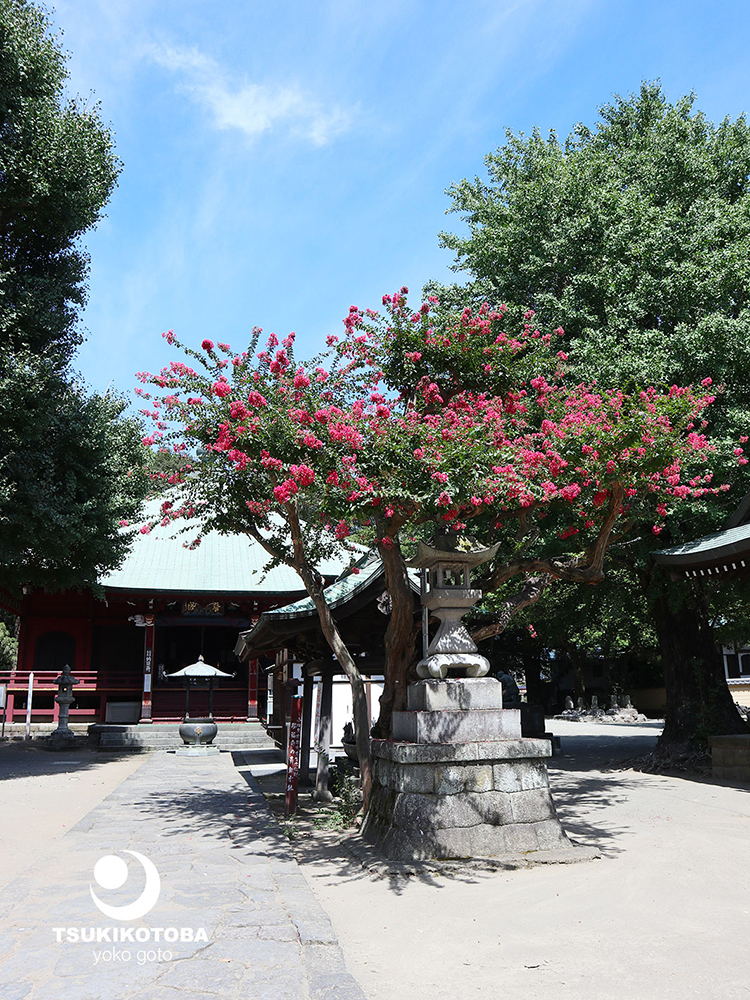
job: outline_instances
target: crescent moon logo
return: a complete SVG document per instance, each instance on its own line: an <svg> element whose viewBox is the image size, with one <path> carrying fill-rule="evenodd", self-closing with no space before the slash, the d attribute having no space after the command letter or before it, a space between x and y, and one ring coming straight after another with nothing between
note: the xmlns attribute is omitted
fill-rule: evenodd
<svg viewBox="0 0 750 1000"><path fill-rule="evenodd" d="M91 885L89 886L92 899L99 910L110 918L123 921L130 921L142 918L154 907L159 898L161 886L160 877L153 863L145 856L135 851L127 850L123 853L128 853L139 861L145 871L146 881L144 890L134 902L121 906L112 906L100 901ZM128 867L125 861L116 855L108 855L99 859L94 868L94 877L100 887L107 889L115 889L121 887L128 878Z"/></svg>

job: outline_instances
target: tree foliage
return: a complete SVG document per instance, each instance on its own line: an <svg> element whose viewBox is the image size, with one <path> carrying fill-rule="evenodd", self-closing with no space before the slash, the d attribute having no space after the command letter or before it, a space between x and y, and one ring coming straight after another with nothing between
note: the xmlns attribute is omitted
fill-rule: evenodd
<svg viewBox="0 0 750 1000"><path fill-rule="evenodd" d="M78 239L97 222L115 184L121 166L113 151L113 138L100 119L98 105L85 106L63 95L66 78L65 56L50 33L50 25L42 11L24 0L1 0L0 15L0 333L7 350L48 353L57 362L68 362L81 337L77 328L78 309L85 303L88 259Z"/></svg>
<svg viewBox="0 0 750 1000"><path fill-rule="evenodd" d="M330 354L305 363L294 360L292 334L281 342L272 334L263 350L257 351L259 331L246 352L204 340L201 350L185 349L190 363L174 361L157 375L143 374L144 415L155 422L146 445L171 448L187 457L181 473L164 474L180 491L162 504L162 520L197 516L204 530L249 533L275 559L297 570L320 613L323 632L353 685L359 760L368 759L366 700L358 672L326 604L317 561L326 548L373 529L393 606L386 637L385 682L378 733L388 735L392 710L404 707L416 633L404 554L416 531L467 532L500 546L483 584L492 588L532 572L585 583L602 580L605 549L633 516L659 516L659 508L708 491L701 476L711 446L695 425L713 398L707 387L605 392L566 378L566 353L555 350L561 333L541 333L528 313L515 330L501 311L452 312L429 300L413 313L405 289L384 298L382 311L350 309L344 338L329 337Z"/></svg>
<svg viewBox="0 0 750 1000"><path fill-rule="evenodd" d="M110 132L101 122L98 107L65 98L66 61L44 12L25 0L0 0L0 344L0 587L16 592L22 585L60 587L93 582L101 571L118 564L128 543L118 530L118 520L133 518L148 483L143 475L128 471L143 465L144 457L136 421L122 418L124 403L111 397L89 396L69 372L69 362L81 338L77 318L87 295L88 258L79 240L99 219L120 171Z"/></svg>
<svg viewBox="0 0 750 1000"><path fill-rule="evenodd" d="M0 371L0 426L3 430L2 461L0 468L0 586L15 593L23 586L69 587L95 583L98 576L121 562L129 545L128 533L121 530L120 522L135 520L149 483L143 470L144 453L139 422L123 415L126 404L115 396L86 395L51 368L43 369L36 360L27 366L18 364L12 373Z"/></svg>
<svg viewBox="0 0 750 1000"><path fill-rule="evenodd" d="M745 451L750 425L750 132L745 116L712 124L696 109L693 94L670 105L658 84L645 83L638 93L603 106L595 128L578 125L564 142L554 135L506 133L506 144L487 157L488 179L463 180L451 187L452 208L467 221L468 234L442 234L442 244L456 252L455 269L467 273L468 284L438 290L447 302L503 301L517 307L534 309L541 324L563 326L572 371L581 379L624 388L634 384L686 385L712 378L718 398L707 417L707 432L719 448L712 466L717 482L733 486L731 492L702 494L681 505L677 517L669 508L660 541L667 546L719 529L750 485ZM701 616L706 596L694 588L673 587L647 559L655 544L649 523L637 525L642 542L618 556L636 574L653 610L661 616L663 637L669 616L687 611L687 620ZM716 723L730 732L738 723L720 686L711 685L725 702ZM664 655L689 656L690 639L685 635L686 650L678 652L680 629L672 629ZM675 735L690 736L688 726L674 727ZM710 670L721 670L720 660L714 657Z"/></svg>

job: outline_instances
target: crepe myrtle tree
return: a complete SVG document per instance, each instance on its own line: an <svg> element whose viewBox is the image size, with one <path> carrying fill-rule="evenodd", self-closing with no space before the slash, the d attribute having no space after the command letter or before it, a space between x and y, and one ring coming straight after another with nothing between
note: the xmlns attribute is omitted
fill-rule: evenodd
<svg viewBox="0 0 750 1000"><path fill-rule="evenodd" d="M480 582L491 589L517 577L522 585L513 607L530 603L525 589L541 576L594 584L603 578L606 548L636 514L657 521L683 498L718 491L702 470L711 448L701 429L702 411L714 400L709 386L623 391L567 382L565 352L555 350L562 331L541 333L529 312L512 331L503 310L454 313L429 300L413 312L405 289L384 298L381 311L350 309L343 338L328 337L328 352L308 362L294 359L294 333L279 342L273 333L259 351L259 329L246 352L206 339L199 350L182 347L190 363L174 360L156 376L142 372L144 411L156 425L144 444L186 456L181 469L165 475L181 499L163 501L162 523L181 517L198 518L202 531L246 532L267 550L271 561L295 568L319 612L323 634L352 684L356 735L366 802L371 784L367 708L362 678L326 603L319 560L335 546L373 537L383 562L392 606L385 642L385 685L376 735L388 736L392 711L405 707L408 673L414 659L416 633L404 552L417 532L468 531L487 541L502 541L500 553ZM180 346L171 331L163 336Z"/></svg>

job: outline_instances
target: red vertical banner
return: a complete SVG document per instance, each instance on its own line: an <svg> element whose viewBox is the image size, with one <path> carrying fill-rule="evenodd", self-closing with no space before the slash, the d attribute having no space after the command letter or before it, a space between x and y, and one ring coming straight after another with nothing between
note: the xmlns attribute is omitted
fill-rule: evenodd
<svg viewBox="0 0 750 1000"><path fill-rule="evenodd" d="M143 684L142 691L141 722L152 722L152 672L154 645L155 619L154 614L146 614L143 618L145 628L144 645Z"/></svg>
<svg viewBox="0 0 750 1000"><path fill-rule="evenodd" d="M296 812L298 792L299 770L302 723L302 708L303 698L295 695L291 700L291 706L289 732L286 795L286 815L290 816Z"/></svg>

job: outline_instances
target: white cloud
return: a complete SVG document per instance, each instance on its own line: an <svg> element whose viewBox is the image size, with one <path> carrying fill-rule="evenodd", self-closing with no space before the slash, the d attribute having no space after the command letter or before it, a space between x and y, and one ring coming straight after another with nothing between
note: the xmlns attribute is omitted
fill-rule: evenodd
<svg viewBox="0 0 750 1000"><path fill-rule="evenodd" d="M290 134L303 137L317 145L324 145L349 128L352 114L341 108L333 107L328 108L296 85L279 86L246 82L240 84L232 83L216 62L197 49L151 46L148 53L154 61L182 77L181 87L210 114L215 127L222 129L238 129L253 138L277 128L286 129Z"/></svg>

